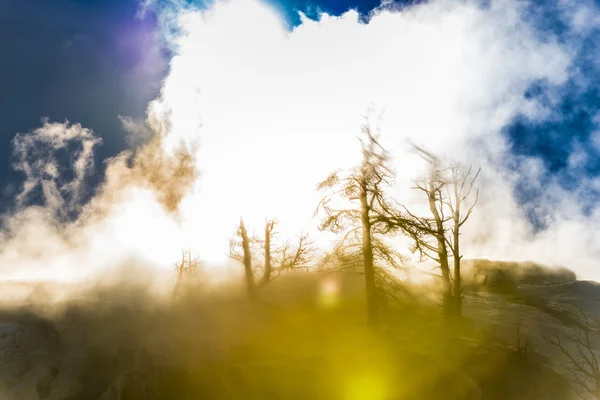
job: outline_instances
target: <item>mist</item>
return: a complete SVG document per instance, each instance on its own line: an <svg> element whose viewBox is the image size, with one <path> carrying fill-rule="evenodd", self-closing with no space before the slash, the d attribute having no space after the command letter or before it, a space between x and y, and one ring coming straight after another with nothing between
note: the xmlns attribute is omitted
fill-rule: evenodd
<svg viewBox="0 0 600 400"><path fill-rule="evenodd" d="M76 121L41 120L40 126L14 133L12 166L23 178L12 207L0 215L0 275L5 286L0 311L0 360L14 353L0 388L7 399L103 399L145 398L150 387L155 398L321 398L345 400L547 398L568 399L573 393L569 367L556 367L572 354L553 335L587 342L592 373L598 337L582 315L596 319L599 242L600 210L591 194L599 183L586 169L591 157L585 143L570 145L564 174L578 177L569 188L542 157L518 153L507 131L516 120L539 125L562 119L553 113L570 86L591 87L581 60L597 33L600 11L594 3L559 0L549 5L558 21L538 11L536 2L437 0L402 6L385 2L365 16L352 9L340 15L298 13L300 23L292 26L277 8L257 0L230 0L207 3L141 1L137 19L157 16L159 42L172 54L159 96L148 104L144 121L119 115L129 148L106 160L95 157L105 139ZM472 206L462 223L451 200L449 172L454 165L474 172ZM337 192L341 208L360 198L360 207L338 214L340 221L324 226L317 211L329 182L355 182ZM385 152L372 167L364 134ZM373 185L367 174L378 168L390 174ZM358 231L351 245L361 249L349 255L342 239ZM101 161L105 173L97 186L89 181ZM452 217L426 217L437 204ZM545 87L545 97L529 94L536 85ZM371 226L369 211L384 215ZM543 26L560 23L560 34ZM460 259L465 260L461 287ZM376 194L368 204L367 188Z"/></svg>

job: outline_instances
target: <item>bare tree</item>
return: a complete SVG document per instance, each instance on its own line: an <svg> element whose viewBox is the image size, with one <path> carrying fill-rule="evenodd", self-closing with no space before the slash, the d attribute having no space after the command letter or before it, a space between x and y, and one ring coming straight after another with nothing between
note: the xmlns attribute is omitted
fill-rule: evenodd
<svg viewBox="0 0 600 400"><path fill-rule="evenodd" d="M423 192L427 199L431 216L425 218L419 217L407 211L419 225L419 231L429 234L433 241L428 240L427 235L415 238L415 248L421 255L432 260L438 264L440 268L443 288L442 300L444 318L449 319L452 314L453 296L453 289L449 263L448 244L446 240L447 230L446 224L448 220L445 214L445 203L444 190L448 182L444 179L445 172L440 162L439 158L419 147L414 146L419 155L430 164L429 177L420 181L416 181L414 188Z"/></svg>
<svg viewBox="0 0 600 400"><path fill-rule="evenodd" d="M194 278L197 275L198 271L202 264L200 260L199 255L190 253L192 252L188 249L182 249L182 255L181 260L175 263L175 270L177 277L177 279L173 293L175 296L179 294L181 287L186 279Z"/></svg>
<svg viewBox="0 0 600 400"><path fill-rule="evenodd" d="M244 223L242 218L240 218L239 233L240 238L241 236L242 242L243 256L242 260L244 267L246 287L248 295L251 299L256 298L256 288L255 284L253 271L252 266L252 254L250 248L250 240Z"/></svg>
<svg viewBox="0 0 600 400"><path fill-rule="evenodd" d="M531 337L527 328L526 330L520 315L515 325L515 353L523 358L527 358L531 349Z"/></svg>
<svg viewBox="0 0 600 400"><path fill-rule="evenodd" d="M594 331L591 320L587 314L581 310L577 309L573 309L571 313L575 318L576 322L570 333L562 335L556 333L554 336L542 335L546 342L558 348L566 360L561 364L571 376L572 386L573 390L583 399L589 398L590 395L600 400L600 372L599 361L591 336Z"/></svg>
<svg viewBox="0 0 600 400"><path fill-rule="evenodd" d="M264 238L256 236L250 237L241 218L236 240L234 238L230 243L230 257L243 263L247 290L249 296L253 298L257 296L257 292L268 283L278 277L283 271L297 269L308 268L312 262L313 244L307 234L303 233L299 235L295 244L286 241L274 246L273 240L278 236L276 230L277 221L273 219L265 221Z"/></svg>
<svg viewBox="0 0 600 400"><path fill-rule="evenodd" d="M401 267L402 257L386 243L385 236L394 234L402 230L404 220L385 193L385 189L392 186L395 174L389 166L389 157L386 150L379 143L377 137L366 123L362 128L363 137L361 139L363 158L360 165L342 176L338 170L317 186L320 191L329 190L329 192L318 205L315 215L322 215L319 230L344 234L340 242L325 261L334 260L341 267L361 267L364 272L367 302L367 321L370 326L376 326L379 320L378 293L378 281L388 278L378 266ZM342 207L333 206L337 199L348 203Z"/></svg>
<svg viewBox="0 0 600 400"><path fill-rule="evenodd" d="M312 262L313 244L308 235L301 231L294 246L290 241L286 241L273 248L272 240L278 235L274 229L277 223L277 220L268 220L265 224L265 230L263 244L264 264L262 270L262 275L258 283L258 287L260 288L277 277L282 272L286 270L301 269L307 269Z"/></svg>
<svg viewBox="0 0 600 400"><path fill-rule="evenodd" d="M454 267L454 274L453 278L454 282L453 292L454 296L454 314L460 317L462 314L462 292L461 269L461 260L463 256L460 252L460 229L467 221L471 215L478 201L479 189L475 184L481 170L479 168L475 173L471 167L464 171L458 162L450 166L450 170L451 174L449 183L446 187L448 191L447 200L446 204L448 205L452 219L452 234L450 237L446 236L446 240L451 250Z"/></svg>
<svg viewBox="0 0 600 400"><path fill-rule="evenodd" d="M399 293L405 295L409 294L399 280L395 271L401 271L405 269L405 257L392 246L385 235L378 233L373 233L371 237L371 245L373 257L374 281L377 303L399 302ZM356 229L362 227L354 227L349 229L332 250L324 256L319 264L321 271L326 272L340 272L350 274L365 275L365 261L363 255L362 229Z"/></svg>
<svg viewBox="0 0 600 400"><path fill-rule="evenodd" d="M404 207L405 211L412 219L414 246L414 250L419 252L422 257L428 258L436 263L440 267L443 289L443 310L445 318L458 317L462 316L462 294L460 238L461 229L471 215L478 200L479 189L476 185L476 181L480 173L480 168L475 173L471 166L465 171L460 163L443 162L439 157L418 146L413 145L414 149L423 159L429 163L429 177L415 182L414 188L423 192L427 199L430 213L429 217L421 217L414 214ZM453 272L450 267L450 257L453 262Z"/></svg>

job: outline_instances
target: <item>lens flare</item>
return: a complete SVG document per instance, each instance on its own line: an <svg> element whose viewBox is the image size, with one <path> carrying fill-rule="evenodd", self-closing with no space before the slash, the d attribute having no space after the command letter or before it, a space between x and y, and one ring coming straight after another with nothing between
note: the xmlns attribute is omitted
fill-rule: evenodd
<svg viewBox="0 0 600 400"><path fill-rule="evenodd" d="M319 289L319 303L321 307L326 308L331 308L336 306L339 300L340 284L339 280L335 278L328 277L321 281Z"/></svg>
<svg viewBox="0 0 600 400"><path fill-rule="evenodd" d="M353 377L347 384L343 399L346 400L381 400L387 398L385 384L381 376L375 373L365 373Z"/></svg>

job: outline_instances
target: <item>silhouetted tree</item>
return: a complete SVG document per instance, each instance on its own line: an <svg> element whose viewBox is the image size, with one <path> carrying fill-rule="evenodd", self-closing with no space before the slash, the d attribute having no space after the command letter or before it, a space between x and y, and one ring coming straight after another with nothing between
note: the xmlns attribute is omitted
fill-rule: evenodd
<svg viewBox="0 0 600 400"><path fill-rule="evenodd" d="M177 275L177 279L173 293L174 296L178 295L182 285L183 285L185 280L196 276L201 265L200 259L198 254L193 255L189 249L182 249L182 255L181 260L175 263L175 271Z"/></svg>
<svg viewBox="0 0 600 400"><path fill-rule="evenodd" d="M446 237L452 253L454 268L454 285L453 289L454 297L454 313L458 316L462 316L462 292L461 269L461 260L463 256L460 252L460 230L472 214L474 208L478 201L479 189L475 184L481 170L479 168L474 174L471 166L466 170L461 169L461 164L457 163L450 166L450 177L449 184L445 186L448 189L447 202L452 220L452 233L451 237Z"/></svg>
<svg viewBox="0 0 600 400"><path fill-rule="evenodd" d="M264 238L250 237L241 218L237 235L239 239L235 239L230 242L230 257L243 263L247 292L251 298L257 297L257 291L279 276L282 271L303 268L308 268L312 261L313 245L307 234L301 233L298 237L296 244L292 245L288 240L273 249L273 240L277 235L275 228L278 222L274 219L265 221ZM258 281L255 280L255 275L258 275ZM262 258L260 255L262 250Z"/></svg>
<svg viewBox="0 0 600 400"><path fill-rule="evenodd" d="M320 230L344 234L340 242L326 260L334 259L342 267L355 267L362 266L364 272L367 302L367 323L372 326L377 325L379 320L378 294L382 292L378 282L389 279L389 275L380 266L400 267L402 263L402 256L387 244L385 237L401 230L403 220L399 213L385 193L385 189L392 186L395 174L390 167L388 153L379 143L369 125L365 124L362 128L361 142L363 158L361 164L343 175L338 170L318 185L318 189L331 191L321 201L315 213L323 216L319 226ZM343 207L333 206L336 200L346 201L347 205Z"/></svg>
<svg viewBox="0 0 600 400"><path fill-rule="evenodd" d="M242 218L240 218L239 235L242 239L242 243L243 255L242 260L244 267L244 273L246 285L248 296L252 299L256 297L256 288L255 284L253 271L252 266L252 254L250 248L250 240L245 226Z"/></svg>
<svg viewBox="0 0 600 400"><path fill-rule="evenodd" d="M524 329L523 322L520 316L515 326L515 353L519 356L526 358L528 357L531 346L531 338L528 330Z"/></svg>
<svg viewBox="0 0 600 400"><path fill-rule="evenodd" d="M423 257L423 255L437 263L440 266L443 289L442 299L443 303L443 315L448 319L452 313L452 297L453 290L450 271L448 245L446 238L447 229L446 224L448 220L445 214L445 206L444 189L447 183L444 177L444 172L437 157L419 147L415 146L416 151L430 164L430 169L428 178L415 182L415 188L423 192L427 199L431 216L424 218L418 217L412 214L413 218L419 225L419 230L429 234L433 241L428 240L426 235L415 239L415 247Z"/></svg>
<svg viewBox="0 0 600 400"><path fill-rule="evenodd" d="M461 273L460 232L461 228L470 217L477 202L479 190L475 184L481 169L474 172L471 167L465 171L459 163L443 162L436 156L415 144L414 148L419 155L429 163L429 177L415 182L415 189L422 191L426 197L430 213L429 217L421 217L414 214L405 208L406 213L412 218L414 250L437 263L440 269L443 288L443 312L446 319L451 319L452 316L460 317L462 313L462 288ZM450 257L453 261L453 272L450 268Z"/></svg>

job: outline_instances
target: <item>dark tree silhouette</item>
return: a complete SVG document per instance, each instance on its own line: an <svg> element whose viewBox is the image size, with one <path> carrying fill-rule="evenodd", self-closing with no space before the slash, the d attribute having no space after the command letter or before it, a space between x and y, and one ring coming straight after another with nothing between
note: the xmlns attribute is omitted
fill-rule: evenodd
<svg viewBox="0 0 600 400"><path fill-rule="evenodd" d="M474 185L480 173L480 168L475 173L471 167L464 171L458 162L450 166L450 177L449 184L445 186L448 190L447 199L447 203L452 220L451 237L446 236L446 240L451 250L454 267L453 285L454 303L454 311L455 315L460 317L462 314L462 297L461 264L462 255L460 251L460 229L464 225L471 215L478 201L479 192L479 188Z"/></svg>
<svg viewBox="0 0 600 400"><path fill-rule="evenodd" d="M173 295L176 296L180 293L182 285L184 285L186 280L196 277L199 269L202 265L200 260L199 255L190 253L192 252L188 249L183 249L182 252L181 260L175 263L175 271L177 276L177 280L174 288Z"/></svg>
<svg viewBox="0 0 600 400"><path fill-rule="evenodd" d="M443 288L443 311L445 318L449 320L462 315L462 292L461 269L460 234L461 228L470 217L478 200L479 189L475 184L480 172L479 168L475 173L471 167L465 170L460 163L442 162L439 157L418 146L413 145L415 150L429 165L429 177L416 181L414 188L424 193L429 206L430 216L426 217L417 216L404 207L405 212L412 218L414 246L413 250L418 251L422 257L428 258L435 262L440 268ZM450 267L451 257L453 262L453 272Z"/></svg>
<svg viewBox="0 0 600 400"><path fill-rule="evenodd" d="M389 164L388 152L379 144L377 135L373 133L369 125L365 124L362 128L361 140L363 159L359 166L342 175L338 170L318 185L319 190L328 192L318 205L315 215L322 215L319 230L342 234L342 238L332 253L325 258L325 262L333 260L341 268L362 268L365 278L367 305L367 322L371 327L379 323L379 303L382 283L390 281L390 275L383 267L393 267L398 268L402 266L402 256L386 243L386 237L397 233L403 230L405 219L397 210L393 201L386 196L385 190L393 185L395 175ZM334 204L337 200L347 203L340 207Z"/></svg>
<svg viewBox="0 0 600 400"><path fill-rule="evenodd" d="M289 241L285 241L274 247L273 240L278 236L276 230L277 221L273 219L265 221L264 237L250 237L242 219L241 219L236 237L230 243L230 257L243 263L246 286L249 297L255 298L260 289L280 275L283 271L297 269L308 269L312 263L313 243L307 234L301 233L294 245Z"/></svg>

